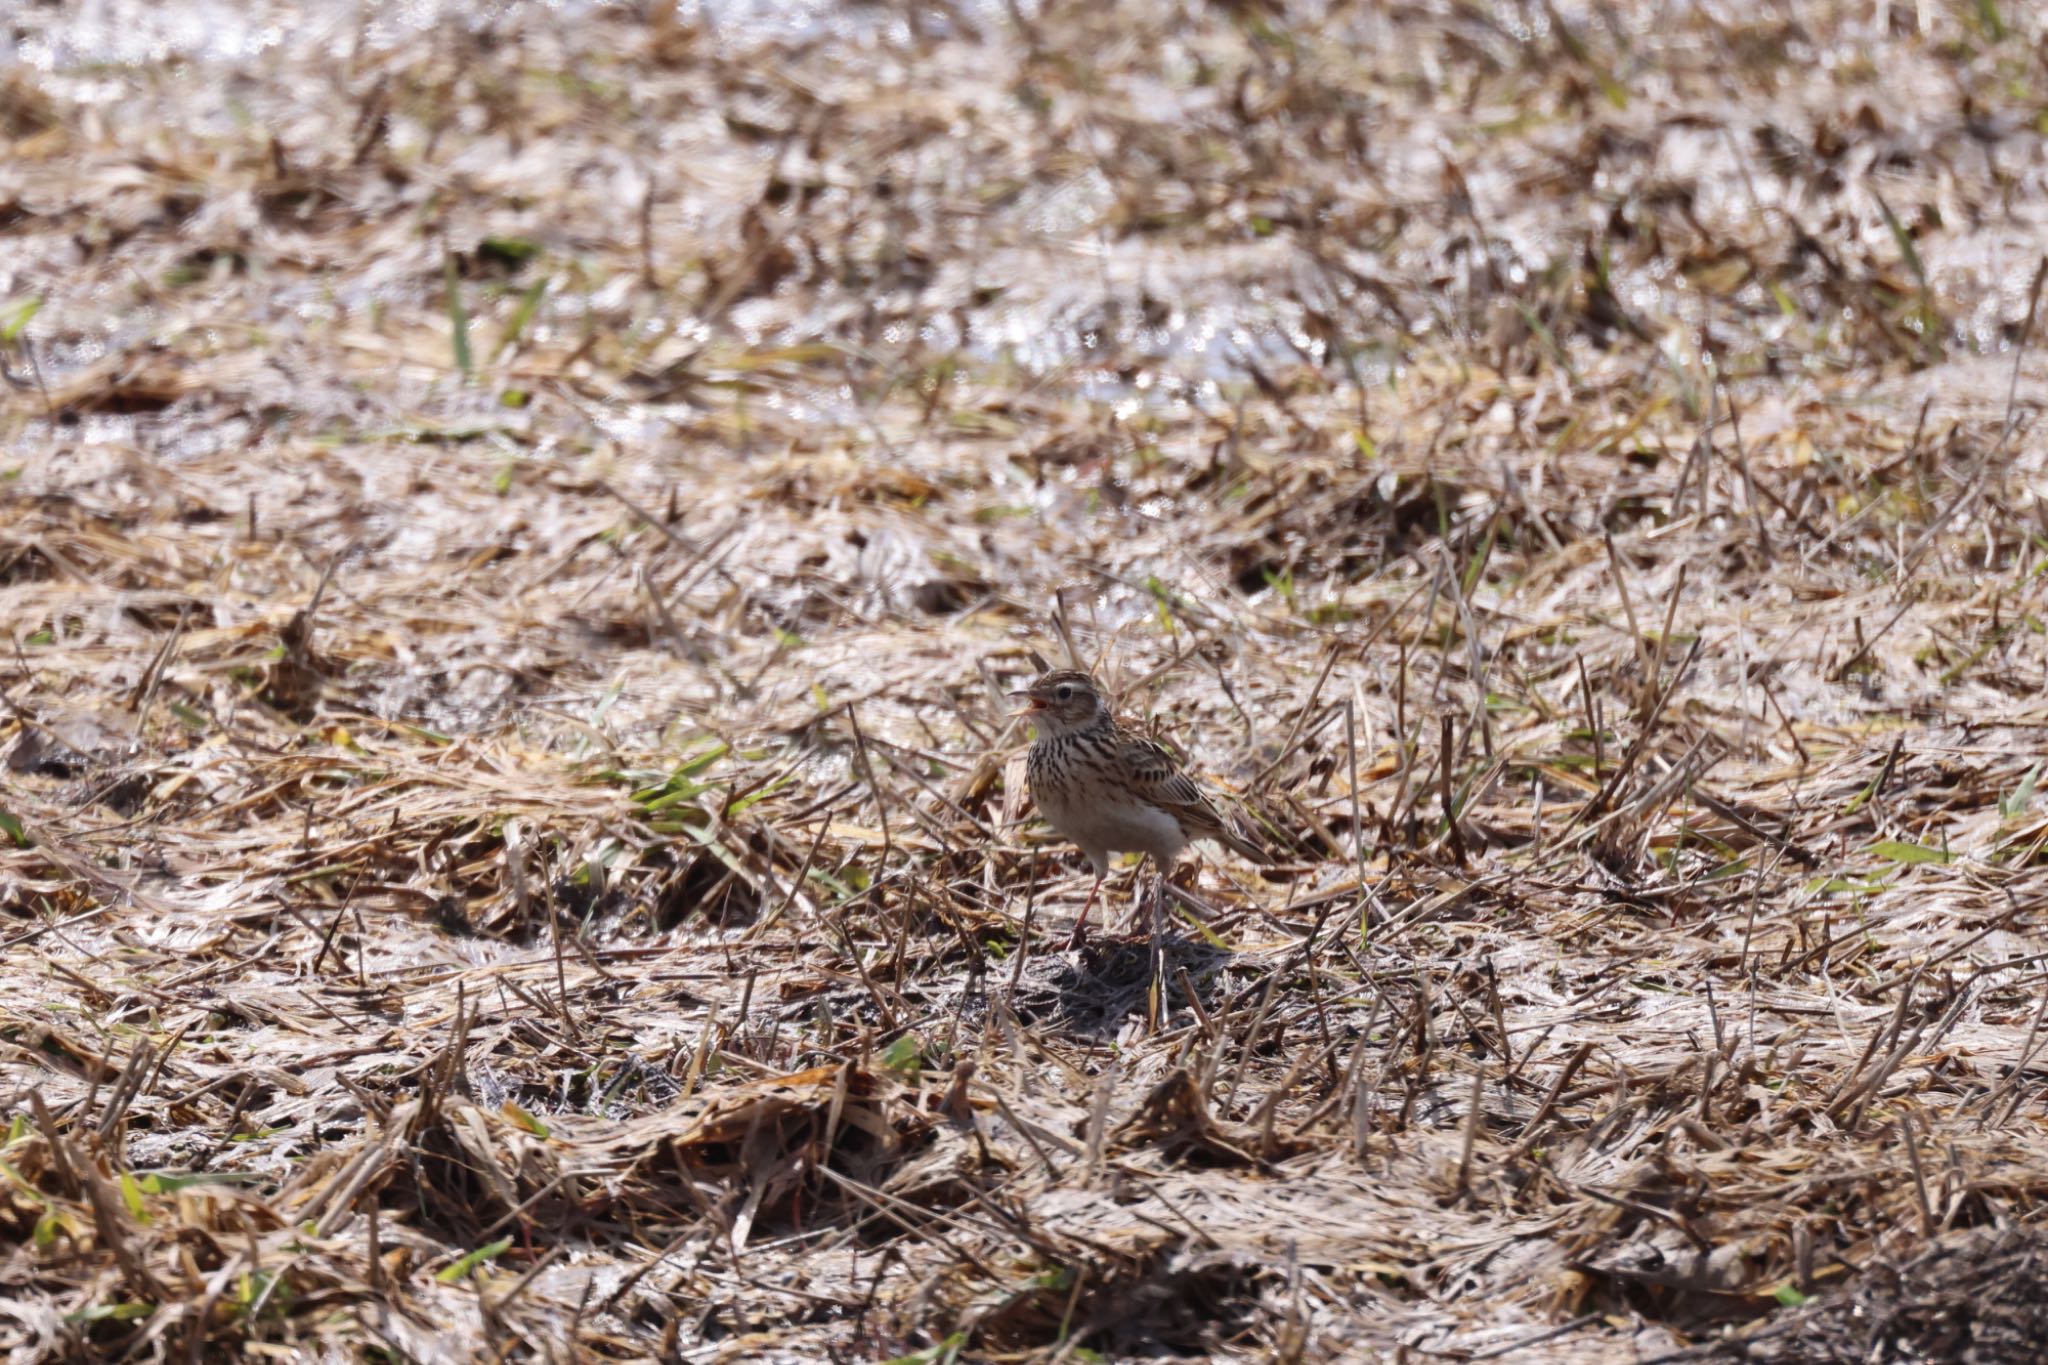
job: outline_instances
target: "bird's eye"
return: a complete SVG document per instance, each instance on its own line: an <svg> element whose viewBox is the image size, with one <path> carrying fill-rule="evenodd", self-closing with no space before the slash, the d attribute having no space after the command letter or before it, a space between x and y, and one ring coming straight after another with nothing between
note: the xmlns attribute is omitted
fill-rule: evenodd
<svg viewBox="0 0 2048 1365"><path fill-rule="evenodd" d="M1056 695L1059 700L1064 701L1071 700L1073 693L1073 689L1071 685L1061 685L1056 690Z"/></svg>

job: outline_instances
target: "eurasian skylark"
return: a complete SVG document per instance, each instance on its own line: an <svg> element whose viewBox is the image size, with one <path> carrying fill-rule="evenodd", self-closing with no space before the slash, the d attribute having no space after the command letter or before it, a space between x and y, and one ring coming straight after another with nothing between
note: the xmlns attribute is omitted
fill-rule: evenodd
<svg viewBox="0 0 2048 1365"><path fill-rule="evenodd" d="M1108 871L1111 852L1132 851L1152 857L1162 879L1190 840L1212 838L1256 862L1267 863L1267 855L1243 837L1164 748L1121 727L1092 677L1076 670L1047 671L1027 688L1011 694L1026 703L1019 713L1031 715L1039 731L1027 757L1027 784L1040 811L1056 831L1079 846L1095 869L1096 879L1073 933L1075 943L1084 936L1088 915Z"/></svg>

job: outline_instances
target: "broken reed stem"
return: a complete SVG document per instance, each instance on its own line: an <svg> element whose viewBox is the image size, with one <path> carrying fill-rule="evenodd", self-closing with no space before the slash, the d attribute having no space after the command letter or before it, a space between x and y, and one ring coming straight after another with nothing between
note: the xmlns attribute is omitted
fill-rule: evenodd
<svg viewBox="0 0 2048 1365"><path fill-rule="evenodd" d="M1665 614L1650 665L1643 700L1644 711L1639 717L1640 722L1647 723L1649 707L1660 689L1659 685L1677 607L1686 582L1687 564L1680 562L1673 587L1667 601Z"/></svg>
<svg viewBox="0 0 2048 1365"><path fill-rule="evenodd" d="M1353 853L1361 888L1365 885L1367 874L1367 857L1365 845L1365 835L1358 779L1356 719L1353 699L1347 698L1345 702L1345 731L1349 798L1353 837Z"/></svg>
<svg viewBox="0 0 2048 1365"><path fill-rule="evenodd" d="M1452 719L1446 714L1440 718L1440 740L1438 774L1440 799L1446 826L1446 838L1456 861L1462 865L1468 861L1453 793L1451 769L1454 755Z"/></svg>
<svg viewBox="0 0 2048 1365"><path fill-rule="evenodd" d="M1462 1203L1470 1194L1470 1179L1473 1156L1482 1111L1485 1069L1484 1062L1477 1062L1475 1066L1463 1135L1454 1196L1455 1200Z"/></svg>
<svg viewBox="0 0 2048 1365"><path fill-rule="evenodd" d="M1646 691L1655 687L1649 654L1649 646L1643 636L1635 615L1627 582L1627 575L1611 532L1603 533L1605 548L1614 577L1617 591L1628 625L1633 650L1643 677L1642 686Z"/></svg>

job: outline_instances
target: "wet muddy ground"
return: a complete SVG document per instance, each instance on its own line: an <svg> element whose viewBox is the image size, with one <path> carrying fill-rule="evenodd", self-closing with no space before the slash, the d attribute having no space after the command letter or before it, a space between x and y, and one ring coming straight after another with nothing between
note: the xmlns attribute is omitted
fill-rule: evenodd
<svg viewBox="0 0 2048 1365"><path fill-rule="evenodd" d="M2048 731L2048 468L2039 310L2048 227L2048 26L2030 6L1926 3L542 4L105 4L19 4L0 24L0 1041L0 1339L14 1360L1311 1360L2034 1359L2048 1166L2043 737ZM1096 670L1276 856L1190 858L1156 935L1119 870L1105 930L1065 946L1091 877L1025 800L1009 687L1070 658Z"/></svg>

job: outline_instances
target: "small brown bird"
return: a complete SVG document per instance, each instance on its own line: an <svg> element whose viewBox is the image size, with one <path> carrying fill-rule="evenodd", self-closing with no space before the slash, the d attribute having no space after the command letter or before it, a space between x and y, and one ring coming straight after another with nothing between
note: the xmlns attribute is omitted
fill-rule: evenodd
<svg viewBox="0 0 2048 1365"><path fill-rule="evenodd" d="M1267 863L1267 856L1242 836L1163 747L1120 727L1092 677L1076 670L1047 671L1027 688L1011 694L1025 703L1018 713L1032 716L1039 731L1027 757L1027 784L1040 811L1055 830L1079 846L1093 866L1097 877L1074 931L1074 942L1084 937L1087 918L1109 868L1112 851L1134 851L1151 857L1163 878L1185 846L1194 839L1213 838L1255 862Z"/></svg>

